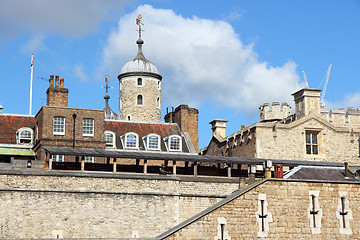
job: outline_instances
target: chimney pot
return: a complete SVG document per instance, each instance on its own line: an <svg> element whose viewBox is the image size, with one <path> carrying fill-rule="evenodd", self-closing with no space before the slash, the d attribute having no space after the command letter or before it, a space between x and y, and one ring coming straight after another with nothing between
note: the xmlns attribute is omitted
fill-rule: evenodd
<svg viewBox="0 0 360 240"><path fill-rule="evenodd" d="M57 75L55 75L55 87L59 87L59 76Z"/></svg>
<svg viewBox="0 0 360 240"><path fill-rule="evenodd" d="M60 78L60 88L64 88L64 78Z"/></svg>
<svg viewBox="0 0 360 240"><path fill-rule="evenodd" d="M346 162L344 163L345 167L345 178L349 178L348 169L348 162Z"/></svg>
<svg viewBox="0 0 360 240"><path fill-rule="evenodd" d="M54 87L54 76L52 73L50 76L49 83L49 87Z"/></svg>

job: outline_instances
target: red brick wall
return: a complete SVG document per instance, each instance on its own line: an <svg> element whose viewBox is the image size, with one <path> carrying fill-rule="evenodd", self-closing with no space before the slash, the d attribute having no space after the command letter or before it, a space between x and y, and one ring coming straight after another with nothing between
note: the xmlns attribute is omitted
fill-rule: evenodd
<svg viewBox="0 0 360 240"><path fill-rule="evenodd" d="M188 132L190 136L191 140L196 151L198 151L198 116L199 112L197 109L193 108L189 108L188 105L181 105L176 108L174 112L172 112L168 113L165 117L165 122L171 122L176 123L178 124L180 128L182 133L184 132Z"/></svg>

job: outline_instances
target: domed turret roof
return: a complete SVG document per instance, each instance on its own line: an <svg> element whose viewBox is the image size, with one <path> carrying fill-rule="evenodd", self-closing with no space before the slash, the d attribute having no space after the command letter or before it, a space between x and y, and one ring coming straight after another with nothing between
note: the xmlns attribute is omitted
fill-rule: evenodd
<svg viewBox="0 0 360 240"><path fill-rule="evenodd" d="M145 58L142 51L142 44L145 42L140 38L139 38L136 43L138 44L138 52L136 57L131 61L130 61L124 65L122 69L120 74L139 72L150 73L159 74L159 72L156 66L150 61Z"/></svg>

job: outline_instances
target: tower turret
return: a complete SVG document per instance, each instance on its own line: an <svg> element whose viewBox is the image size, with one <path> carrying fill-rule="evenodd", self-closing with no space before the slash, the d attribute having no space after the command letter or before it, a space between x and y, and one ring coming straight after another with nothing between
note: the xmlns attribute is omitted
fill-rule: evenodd
<svg viewBox="0 0 360 240"><path fill-rule="evenodd" d="M142 46L144 42L141 38L141 27L143 24L141 20L141 15L139 15L136 22L139 28L139 37L136 42L138 46L138 52L135 58L131 61L125 64L121 71L120 75L118 76L119 82L119 118L123 120L146 121L160 121L161 115L161 81L162 77L159 73L157 67L151 62L144 57L142 50Z"/></svg>

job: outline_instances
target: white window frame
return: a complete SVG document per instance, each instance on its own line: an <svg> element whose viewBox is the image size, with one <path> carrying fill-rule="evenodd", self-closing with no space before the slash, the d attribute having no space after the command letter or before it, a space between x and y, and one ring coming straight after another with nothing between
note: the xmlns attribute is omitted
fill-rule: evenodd
<svg viewBox="0 0 360 240"><path fill-rule="evenodd" d="M53 135L65 135L65 117L59 116L54 116L53 119ZM56 119L61 119L64 121L61 123L59 123L54 120ZM56 131L54 130L59 128L57 127L61 127L62 129L62 131Z"/></svg>
<svg viewBox="0 0 360 240"><path fill-rule="evenodd" d="M92 156L84 156L84 162L87 163L94 163L94 157Z"/></svg>
<svg viewBox="0 0 360 240"><path fill-rule="evenodd" d="M143 138L144 144L146 146L146 150L151 151L156 151L161 150L161 144L160 139L161 139L160 135L152 133L153 134L149 134ZM151 146L150 143L150 138L152 138L155 137L157 138L157 146L156 148L152 147L149 146Z"/></svg>
<svg viewBox="0 0 360 240"><path fill-rule="evenodd" d="M16 133L16 140L17 144L29 145L33 145L33 143L34 133L32 129L28 127L24 127L19 129L18 129ZM30 132L30 136L29 138L27 137L22 137L21 134L26 131L26 132ZM23 140L30 140L30 143L24 143L20 142Z"/></svg>
<svg viewBox="0 0 360 240"><path fill-rule="evenodd" d="M104 139L106 143L106 148L116 148L115 142L116 138L116 134L114 132L110 131L105 131L104 134ZM112 135L112 143L108 142L107 142L106 138L106 134L108 134Z"/></svg>
<svg viewBox="0 0 360 240"><path fill-rule="evenodd" d="M139 148L139 135L137 133L133 132L128 132L130 133L127 133L122 136L121 135L122 146L123 144L123 149L134 149L138 150ZM136 143L135 145L137 146L131 147L133 146L129 147L127 145L127 137L130 135L134 135L136 139Z"/></svg>
<svg viewBox="0 0 360 240"><path fill-rule="evenodd" d="M64 155L52 155L52 161L55 162L64 162Z"/></svg>
<svg viewBox="0 0 360 240"><path fill-rule="evenodd" d="M163 140L167 143L167 147L168 151L176 151L174 152L178 151L176 152L182 151L182 137L178 135L172 135L170 136L164 139L166 140ZM171 139L173 138L177 138L179 141L179 149L172 149L171 146Z"/></svg>
<svg viewBox="0 0 360 240"><path fill-rule="evenodd" d="M316 155L318 156L320 154L319 141L320 132L319 131L305 130L305 151L306 155ZM316 136L316 143L313 142L313 136ZM307 141L307 137L308 133L310 138L309 141L308 143ZM310 147L310 152L309 154L307 150L308 146ZM316 153L314 153L314 148L316 149Z"/></svg>
<svg viewBox="0 0 360 240"><path fill-rule="evenodd" d="M83 118L83 136L88 136L93 137L94 135L94 127L95 123L94 119L90 118ZM85 122L88 120L91 120L92 122L92 126L88 125L90 126L85 126ZM87 130L91 130L90 131L86 131L85 133L85 129Z"/></svg>

